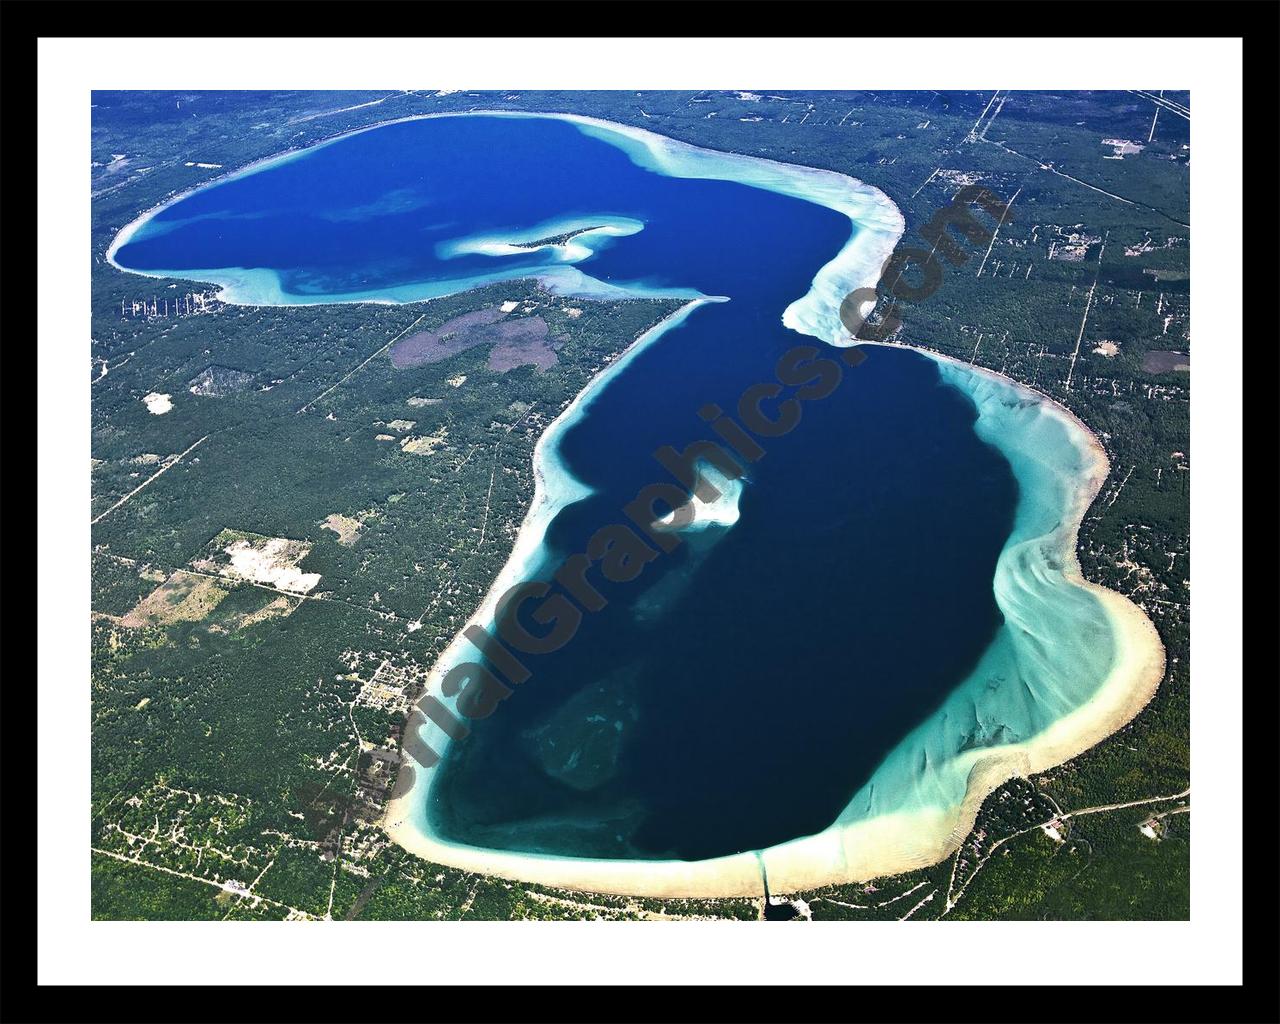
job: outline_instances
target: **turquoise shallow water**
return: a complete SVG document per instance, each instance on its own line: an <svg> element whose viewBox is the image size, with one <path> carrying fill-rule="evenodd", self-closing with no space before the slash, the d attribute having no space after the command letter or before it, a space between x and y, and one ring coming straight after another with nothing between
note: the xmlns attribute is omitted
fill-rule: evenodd
<svg viewBox="0 0 1280 1024"><path fill-rule="evenodd" d="M932 715L897 747L841 815L842 822L855 822L902 809L958 806L964 797L971 761L958 755L988 747L993 749L1029 740L1085 703L1111 671L1116 655L1112 623L1095 594L1070 582L1064 552L1073 550L1080 482L1094 467L1084 434L1040 401L996 378L948 361L938 367L942 381L969 397L979 414L974 431L1007 459L1019 486L1013 526L1000 554L992 584L1003 621L976 666Z"/></svg>
<svg viewBox="0 0 1280 1024"><path fill-rule="evenodd" d="M844 369L832 393L804 402L801 426L776 439L675 552L654 558L637 580L601 587L609 606L588 616L568 647L528 662L534 675L456 744L425 722L420 736L444 760L414 793L417 828L457 844L574 856L693 860L766 847L831 827L917 808L957 806L964 796L970 753L1025 741L1088 699L1112 665L1111 627L1096 597L1066 581L1060 551L1087 450L1068 424L1004 383L908 351L876 348L855 368L824 346L812 355ZM900 227L888 204L842 180L547 119L464 117L392 125L345 138L187 196L127 233L112 255L125 269L203 277L224 285L234 300L258 302L402 301L462 290L480 282L535 275L573 294L715 296L623 359L558 426L540 454L547 485L534 536L508 568L507 582L547 578L648 483L671 479L652 452L713 437L697 412L710 403L731 411L747 387L777 378L779 359L805 337L835 341L841 291L868 281ZM560 245L527 244L582 228L602 229ZM460 644L439 667L476 656ZM778 398L795 397L802 385L792 378Z"/></svg>

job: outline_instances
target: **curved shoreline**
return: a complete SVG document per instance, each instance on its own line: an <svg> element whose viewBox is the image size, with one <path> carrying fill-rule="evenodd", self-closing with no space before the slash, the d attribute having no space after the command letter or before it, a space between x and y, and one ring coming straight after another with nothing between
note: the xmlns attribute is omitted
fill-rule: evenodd
<svg viewBox="0 0 1280 1024"><path fill-rule="evenodd" d="M1043 771L1081 753L1128 723L1152 697L1164 673L1164 650L1152 624L1133 602L1082 577L1075 544L1081 520L1110 471L1106 455L1096 438L1072 413L1046 396L1001 375L925 349L914 349L941 364L1009 389L1061 424L1090 453L1090 464L1075 483L1058 546L1064 580L1097 598L1117 643L1114 663L1091 697L1022 742L970 750L952 758L946 770L964 773L961 800L845 821L858 795L836 822L822 832L768 848L700 861L629 861L538 855L472 847L441 840L425 826L425 798L433 772L406 758L383 824L389 835L412 853L459 868L560 887L629 895L719 897L760 896L762 869L767 868L774 892L865 880L937 863L963 842L986 795L1008 778ZM193 192L271 166L360 133L393 124L438 117L492 116L557 118L578 124L587 134L616 136L635 163L676 177L716 177L781 192L843 212L858 226L838 255L818 271L807 294L786 307L784 325L835 346L850 341L838 315L841 298L855 288L875 284L880 267L903 233L902 215L883 193L842 174L737 154L703 149L640 129L576 115L504 111L475 111L414 115L353 129L300 149L289 150L201 184L151 208L120 231L108 250L108 260L121 271L139 273L117 264L113 256L146 221ZM534 451L535 495L510 557L468 624L487 625L498 595L522 577L539 553L547 525L561 508L589 492L555 458L555 443L601 389L645 345L673 327L711 297L682 295L692 300L635 340L621 355L601 371L545 430ZM572 292L604 283L566 267L567 277L552 271L517 275ZM438 695L438 681L466 645L460 631L433 665L427 685L450 708L453 702ZM445 735L416 712L409 724L438 753L448 747ZM320 298L318 303L416 301L364 296ZM441 294L464 290L474 284L451 282Z"/></svg>
<svg viewBox="0 0 1280 1024"><path fill-rule="evenodd" d="M415 785L400 786L388 807L384 828L395 841L414 854L452 867L563 888L648 897L758 897L762 892L761 869L766 868L773 893L796 892L836 884L858 883L936 864L954 852L965 840L986 797L1008 779L1044 772L1088 750L1129 723L1154 696L1165 671L1165 651L1151 620L1127 598L1083 577L1075 545L1082 519L1110 472L1109 461L1099 441L1073 413L1045 395L1002 375L917 346L885 344L889 348L906 348L1009 391L1066 427L1089 455L1089 470L1078 479L1059 539L1064 579L1099 599L1118 647L1111 670L1085 702L1022 742L968 751L954 758L952 769L964 775L963 797L958 804L892 812L850 822L838 820L822 832L764 849L698 861L644 861L561 857L470 847L442 840L420 826L408 797Z"/></svg>
<svg viewBox="0 0 1280 1024"><path fill-rule="evenodd" d="M955 756L952 769L964 773L964 795L958 805L897 812L843 824L839 821L823 832L779 845L762 853L775 892L859 882L931 866L951 855L964 842L986 797L1009 779L1042 773L1083 753L1129 724L1154 696L1165 673L1165 651L1155 627L1139 607L1124 596L1085 578L1078 559L1077 544L1081 522L1110 472L1110 462L1100 441L1074 413L1043 393L999 373L920 346L867 342L878 347L909 349L952 369L1007 390L1063 426L1088 456L1088 470L1077 478L1061 531L1056 534L1064 581L1096 597L1108 620L1117 649L1110 671L1089 698L1036 734L1020 742L972 750ZM910 735L928 727L928 720Z"/></svg>
<svg viewBox="0 0 1280 1024"><path fill-rule="evenodd" d="M998 383L1057 418L1088 450L1092 463L1076 484L1066 516L1069 523L1060 552L1068 581L1095 595L1105 610L1119 649L1115 667L1085 703L1026 741L955 757L951 770L964 772L963 795L955 804L877 815L861 821L838 821L823 832L769 848L701 861L634 861L552 856L471 847L441 839L426 826L424 805L414 806L408 795L417 788L412 779L397 788L396 798L388 807L385 827L394 840L418 856L459 868L565 888L653 897L751 897L762 893L762 869L767 869L774 892L799 890L846 882L859 882L937 863L961 845L987 795L1010 777L1043 771L1084 751L1128 723L1153 695L1164 672L1163 648L1149 620L1125 598L1083 579L1075 550L1079 524L1110 470L1105 454L1097 440L1075 416L1046 397L992 371L973 369L974 376ZM795 316L788 326L832 343L848 342L842 325L823 331L822 316ZM848 289L875 282L880 260L864 264L862 280L845 280ZM826 319L838 324L839 300L827 300ZM967 371L972 368L923 349L925 355ZM812 288L806 299L824 301ZM898 241L895 233L885 255Z"/></svg>
<svg viewBox="0 0 1280 1024"><path fill-rule="evenodd" d="M149 220L191 195L298 158L357 135L393 125L433 119L476 116L558 120L573 124L585 133L622 148L638 165L672 176L736 181L822 205L848 216L855 230L836 256L817 271L807 294L792 302L782 314L785 326L835 345L845 333L838 307L845 294L869 283L866 271L872 264L878 270L892 252L906 225L899 210L881 191L842 173L732 152L705 149L637 127L572 113L495 110L475 110L418 114L376 122L268 156L188 188L144 210L117 233L104 254L107 262L121 272L161 279L173 278L210 283L218 287L217 299L228 304L253 306L369 303L402 304L454 294L499 281L536 280L554 292L586 298L658 297L699 298L701 294L685 289L655 290L633 285L618 287L598 280L564 264L516 276L497 272L435 286L431 282L383 288L372 293L349 293L287 300L275 271L240 267L142 271L120 265L116 254Z"/></svg>

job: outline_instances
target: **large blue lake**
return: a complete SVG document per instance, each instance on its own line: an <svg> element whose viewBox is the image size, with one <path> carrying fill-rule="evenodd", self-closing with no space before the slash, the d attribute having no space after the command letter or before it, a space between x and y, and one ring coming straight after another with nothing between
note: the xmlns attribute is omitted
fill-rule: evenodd
<svg viewBox="0 0 1280 1024"><path fill-rule="evenodd" d="M626 521L621 510L645 484L672 479L652 453L714 436L697 412L711 402L731 412L748 386L772 379L781 353L807 340L843 367L842 381L827 398L805 402L802 423L784 437L760 440L767 454L747 469L734 522L686 533L679 548L652 561L634 582L596 585L609 601L560 652L525 659L534 675L447 753L425 792L423 825L449 841L493 848L600 857L694 859L766 847L828 828L906 736L938 710L988 649L1004 622L992 591L998 558L1013 527L1020 489L1008 459L974 432L978 412L970 395L943 380L936 362L906 350L872 349L857 367L841 364L837 352L784 327L780 317L851 238L850 218L822 205L731 181L675 177L638 164L620 145L564 121L473 116L399 123L351 136L192 194L147 220L113 255L124 269L198 276L230 286L233 299L290 303L417 298L461 290L481 281L565 272L564 252L546 248L493 255L475 240L532 241L575 227L615 224L632 233L596 238L561 286L583 290L721 296L648 344L604 384L560 435L548 460L592 491L556 514L528 573L544 578L603 525ZM1017 739L1032 721L992 722L960 724L962 748Z"/></svg>

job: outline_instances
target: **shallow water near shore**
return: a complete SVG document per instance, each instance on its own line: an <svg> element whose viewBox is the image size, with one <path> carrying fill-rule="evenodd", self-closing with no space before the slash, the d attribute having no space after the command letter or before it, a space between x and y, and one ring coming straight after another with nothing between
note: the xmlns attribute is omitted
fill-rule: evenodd
<svg viewBox="0 0 1280 1024"><path fill-rule="evenodd" d="M815 343L815 356L837 361L843 376L829 396L805 402L801 424L784 437L759 439L766 453L673 553L656 556L636 581L598 586L608 600L559 652L525 659L533 675L459 744L425 723L420 735L444 760L400 790L394 826L423 838L427 856L486 867L483 851L510 851L497 870L544 878L547 858L629 862L701 861L770 848L856 824L926 812L946 823L967 797L972 768L985 755L1025 745L1088 703L1110 677L1119 657L1114 617L1096 594L1071 580L1077 507L1097 468L1085 432L1005 381L907 350L875 346L859 366L841 364L838 350ZM111 251L121 268L215 280L232 300L251 302L403 301L463 290L482 282L533 276L572 293L726 298L689 307L612 366L540 444L541 496L504 578L547 578L601 526L627 521L621 510L645 484L672 479L651 453L714 436L697 413L711 402L732 414L745 388L773 379L779 356L807 338L834 342L841 332L831 298L873 279L902 227L890 202L847 178L689 148L557 118L471 116L410 121L355 134L184 197L127 230ZM447 666L479 655L459 643L436 666L433 683ZM825 875L834 879L849 859L839 852Z"/></svg>

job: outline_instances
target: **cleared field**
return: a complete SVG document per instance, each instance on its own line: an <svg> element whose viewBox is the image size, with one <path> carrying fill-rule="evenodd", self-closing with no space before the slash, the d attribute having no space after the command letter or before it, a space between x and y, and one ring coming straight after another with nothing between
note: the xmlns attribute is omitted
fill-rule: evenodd
<svg viewBox="0 0 1280 1024"><path fill-rule="evenodd" d="M229 592L207 576L196 575L179 570L170 575L163 583L144 598L120 620L122 625L132 627L169 625L173 623L202 621L210 615Z"/></svg>

